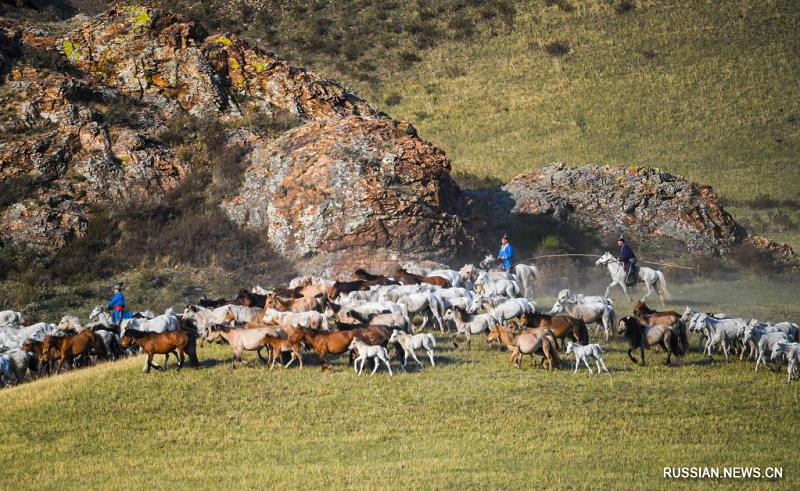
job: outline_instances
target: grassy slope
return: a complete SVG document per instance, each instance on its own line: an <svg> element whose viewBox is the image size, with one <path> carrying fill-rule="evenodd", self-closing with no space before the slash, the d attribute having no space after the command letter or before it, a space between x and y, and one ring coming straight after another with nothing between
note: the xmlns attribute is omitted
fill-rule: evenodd
<svg viewBox="0 0 800 491"><path fill-rule="evenodd" d="M784 376L752 372L752 363L711 364L694 352L673 368L662 367L663 355L648 352L648 367L636 367L626 360L621 344L613 344L606 360L613 375L591 378L585 371L574 377L567 371L549 374L526 365L521 371L510 367L506 353L487 351L480 338L469 353L439 337L438 367L389 378L384 370L373 379L356 377L340 358L332 372L321 374L312 360L306 370L229 369L227 346L207 347L200 352L203 369L142 375L140 357L27 384L0 392L0 434L5 450L0 457L0 481L40 487L57 487L81 468L81 485L106 488L331 486L426 487L564 487L589 484L627 488L664 487L663 466L783 466L786 478L776 484L787 489L798 486L795 470L800 463L794 444L799 432L789 421L799 402L795 385L787 387ZM735 314L777 319L800 314L790 295L792 284L710 283L674 288L676 309L690 297L702 308L713 306ZM748 482L754 487L775 486L771 481ZM627 312L631 304L617 300L618 310Z"/></svg>
<svg viewBox="0 0 800 491"><path fill-rule="evenodd" d="M448 151L456 171L506 178L557 160L571 164L654 165L712 185L724 198L737 204L732 209L760 232L772 233L800 248L797 209L788 211L789 218L754 213L746 203L762 193L782 199L795 197L800 189L800 66L797 58L799 14L796 2L741 0L727 3L662 1L642 2L637 10L621 15L603 2L579 2L577 11L566 12L537 3L519 9L513 33L482 42L444 44L430 51L412 70L394 75L378 90L362 87L367 96L380 102L392 94L402 95L402 103L387 109L395 116L411 120L425 137ZM544 47L555 40L569 44L571 53L561 58L549 55ZM764 228L760 222L766 219L775 222ZM458 67L465 75L452 77Z"/></svg>

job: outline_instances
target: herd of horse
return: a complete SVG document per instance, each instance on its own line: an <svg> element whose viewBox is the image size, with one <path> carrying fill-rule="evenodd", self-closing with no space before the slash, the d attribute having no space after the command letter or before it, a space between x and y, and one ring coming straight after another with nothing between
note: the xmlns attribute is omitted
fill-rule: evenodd
<svg viewBox="0 0 800 491"><path fill-rule="evenodd" d="M589 343L590 325L605 332L605 340L621 335L628 345L627 354L632 362L645 365L645 350L656 347L663 351L667 366L690 350L689 333L699 334L701 351L710 357L719 348L728 360L730 352L754 358L757 367L774 361L776 372L787 362L790 382L800 357L798 325L789 322L765 323L750 319L731 319L720 313L655 311L644 303L649 294L669 295L663 273L642 267L639 273L648 291L629 315L618 319L608 289L604 296L590 296L562 289L549 312L543 312L535 302L536 290L542 291L541 275L534 265L517 265L511 273L497 269L492 255L477 265L466 265L458 271L445 268L427 269L416 263L406 263L385 277L358 268L347 281L310 277L295 278L284 288L242 290L231 299L203 297L179 314L171 308L161 315L142 311L116 325L102 305L93 310L86 325L74 315L64 316L58 325L26 322L21 313L10 311L0 312L0 384L21 382L29 371L37 377L106 360L144 352L144 371L167 368L172 354L180 371L187 359L193 367L199 366L197 343L226 343L232 350L231 367L246 363L244 351L254 351L263 364L304 367L304 353L314 352L321 370L329 369L328 357L347 354L355 371L361 374L368 359L373 363L372 376L382 363L392 376L390 349L406 371L410 357L422 368L417 352L425 353L434 367L437 339L426 327L455 333L451 341L457 350L463 336L470 351L474 335L485 335L488 343L498 343L510 352L510 363L519 368L525 355L548 370L562 369L562 356L573 353L575 373L582 361L591 374L589 359L593 359L599 372L606 369L602 346ZM596 264L608 267L614 281L628 294L624 279L618 281L618 267L605 254ZM153 362L155 355L165 355L163 367Z"/></svg>

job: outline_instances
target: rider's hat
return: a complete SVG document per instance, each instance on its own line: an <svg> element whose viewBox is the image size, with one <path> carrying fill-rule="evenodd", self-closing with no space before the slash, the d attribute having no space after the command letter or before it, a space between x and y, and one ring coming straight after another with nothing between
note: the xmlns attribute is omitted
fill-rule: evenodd
<svg viewBox="0 0 800 491"><path fill-rule="evenodd" d="M508 239L508 238L507 234L504 233L504 234L501 239L509 240Z"/></svg>
<svg viewBox="0 0 800 491"><path fill-rule="evenodd" d="M624 236L621 235L618 239L618 241L626 242L625 241L625 240Z"/></svg>
<svg viewBox="0 0 800 491"><path fill-rule="evenodd" d="M116 290L120 290L120 291L124 290L124 286L120 283L118 283L114 285L113 289Z"/></svg>

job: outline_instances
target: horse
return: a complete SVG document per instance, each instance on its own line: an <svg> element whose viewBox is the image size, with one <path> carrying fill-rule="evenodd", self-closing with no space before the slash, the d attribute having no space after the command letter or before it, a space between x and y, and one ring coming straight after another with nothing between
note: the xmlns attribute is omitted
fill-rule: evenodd
<svg viewBox="0 0 800 491"><path fill-rule="evenodd" d="M570 341L567 346L566 354L574 353L576 358L575 370L572 375L576 375L582 360L591 375L593 373L590 366L589 367L588 358L590 357L594 358L597 368L598 374L601 374L601 364L603 370L608 371L602 358L602 354L605 352L599 344L591 344L584 346Z"/></svg>
<svg viewBox="0 0 800 491"><path fill-rule="evenodd" d="M266 299L263 309L273 309L282 312L292 312L299 313L311 311L316 311L321 312L323 309L319 299L315 297L310 298L306 297L285 300L280 297L270 296Z"/></svg>
<svg viewBox="0 0 800 491"><path fill-rule="evenodd" d="M680 336L680 340L684 351L688 351L689 347L686 323L683 320L682 315L674 311L656 311L649 308L643 300L636 303L633 313L642 325L666 325L671 326L676 329Z"/></svg>
<svg viewBox="0 0 800 491"><path fill-rule="evenodd" d="M296 328L294 332L288 337L289 341L294 343L304 340L312 349L318 353L320 366L323 371L330 367L325 363L325 358L328 354L335 355L341 354L350 350L349 346L356 335L358 335L363 339L368 339L373 342L378 338L385 337L386 342L388 342L388 329L377 326L371 326L345 330L340 330L329 332L321 332L315 331L305 328ZM371 342L369 344L381 344ZM351 357L350 361L352 361L352 352Z"/></svg>
<svg viewBox="0 0 800 491"><path fill-rule="evenodd" d="M529 329L513 334L509 332L507 328L499 325L492 328L487 338L488 343L498 339L512 352L510 360L517 368L521 367L522 355L529 354L533 362L535 353L542 356L541 363L543 367L546 359L550 372L555 367L561 369L561 363L553 330L546 328L537 328Z"/></svg>
<svg viewBox="0 0 800 491"><path fill-rule="evenodd" d="M507 300L496 306L489 302L484 302L489 298L482 295L476 295L467 312L477 312L481 307L485 307L487 312L496 318L499 323L505 327L509 320L518 318L525 313L533 313L537 311L536 304L524 298L515 298Z"/></svg>
<svg viewBox="0 0 800 491"><path fill-rule="evenodd" d="M60 336L50 335L45 337L42 346L42 357L41 362L48 363L51 358L51 351L59 357L59 361L56 371L58 375L65 361L72 363L75 358L81 355L88 355L94 350L102 359L109 359L102 339L98 334L90 330L86 330L80 333L64 336Z"/></svg>
<svg viewBox="0 0 800 491"><path fill-rule="evenodd" d="M418 263L412 261L401 265L402 269L412 274L424 277L431 277L438 276L447 279L450 283L452 287L457 287L461 286L461 278L459 272L448 268L446 265L437 265L435 269L429 269L424 267Z"/></svg>
<svg viewBox="0 0 800 491"><path fill-rule="evenodd" d="M401 284L397 281L385 276L371 274L362 268L357 268L353 275L358 280L362 280L361 290L369 290L373 286L379 286L397 285Z"/></svg>
<svg viewBox="0 0 800 491"><path fill-rule="evenodd" d="M357 337L354 337L349 345L349 349L358 351L358 357L353 361L354 370L361 376L367 358L375 358L375 366L370 376L374 376L379 365L378 360L383 361L392 377L393 373L389 362L388 351L384 346L378 345L371 345L366 343ZM358 362L361 361L361 366L358 370Z"/></svg>
<svg viewBox="0 0 800 491"><path fill-rule="evenodd" d="M395 271L395 275L400 276L408 276L414 279L419 283L423 283L433 285L440 288L451 288L451 282L445 278L440 276L429 276L429 277L413 274L408 272L401 267L397 267Z"/></svg>
<svg viewBox="0 0 800 491"><path fill-rule="evenodd" d="M671 295L667 289L665 277L661 271L642 266L638 268L638 277L645 285L647 292L640 300L644 301L655 291L661 300L663 306L665 305L664 298L670 299ZM596 261L595 266L607 266L612 278L612 282L608 285L604 296L608 298L611 288L615 285L620 285L628 300L632 300L627 291L626 280L626 274L622 263L617 260L610 252L607 252Z"/></svg>
<svg viewBox="0 0 800 491"><path fill-rule="evenodd" d="M562 300L558 298L550 311L550 315L555 315L562 311L571 317L580 318L588 325L595 323L604 328L606 342L608 341L610 333L615 335L616 319L616 314L611 305L605 302L597 302L577 301L566 298Z"/></svg>
<svg viewBox="0 0 800 491"><path fill-rule="evenodd" d="M266 327L262 328L245 329L241 328L232 328L222 325L218 325L212 327L207 336L207 341L210 342L219 337L224 338L230 345L233 351L232 369L235 369L237 361L246 365L250 364L242 358L244 350L256 352L260 360L266 364L269 361L261 355L261 350L265 348L266 344L264 340L264 335L268 334L279 337L283 337L287 334L279 329Z"/></svg>
<svg viewBox="0 0 800 491"><path fill-rule="evenodd" d="M198 305L205 308L211 308L211 309L227 305L232 302L222 297L218 298L211 298L205 295L198 300Z"/></svg>
<svg viewBox="0 0 800 491"><path fill-rule="evenodd" d="M568 316L552 316L535 312L523 314L520 318L520 324L527 327L544 327L552 329L556 339L561 339L561 349L566 350L566 338L584 345L588 344L588 329L585 322L581 319Z"/></svg>
<svg viewBox="0 0 800 491"><path fill-rule="evenodd" d="M335 281L333 285L327 289L328 298L332 300L336 299L340 294L345 293L349 293L353 291L360 291L364 284L364 280L358 280L354 281L345 282L339 281Z"/></svg>
<svg viewBox="0 0 800 491"><path fill-rule="evenodd" d="M516 298L520 292L518 284L514 280L502 279L492 279L488 273L484 271L478 274L475 284L476 292L485 295L494 295L499 296L504 295L510 298Z"/></svg>
<svg viewBox="0 0 800 491"><path fill-rule="evenodd" d="M415 350L424 348L429 356L432 366L435 366L433 348L437 347L434 335L427 333L422 333L413 335L394 329L389 339L389 343L393 344L397 343L404 349L404 358L402 366L404 370L407 365L409 353L418 364L423 368L423 365L415 354Z"/></svg>
<svg viewBox="0 0 800 491"><path fill-rule="evenodd" d="M21 349L35 356L37 361L37 377L40 377L47 373L52 373L52 360L55 356L55 352L51 352L48 356L43 356L43 341L40 341L29 339L22 343ZM48 360L45 362L41 361L43 360Z"/></svg>
<svg viewBox="0 0 800 491"><path fill-rule="evenodd" d="M246 289L241 289L237 295L232 301L233 304L240 305L247 307L258 307L263 308L268 295L263 295L247 291Z"/></svg>
<svg viewBox="0 0 800 491"><path fill-rule="evenodd" d="M271 363L270 370L274 369L275 362L281 355L282 351L291 351L291 359L284 365L282 364L283 368L287 368L295 359L299 360L300 369L303 369L303 360L299 351L300 343L296 342L292 342L287 339L282 338L269 334L265 334L263 338L263 342L271 347L270 352Z"/></svg>
<svg viewBox="0 0 800 491"><path fill-rule="evenodd" d="M166 332L149 332L132 329L127 329L121 339L120 344L128 349L135 342L147 355L143 373L149 373L151 366L166 371L168 367L169 353L174 354L178 362L178 371L183 367L185 357L184 353L188 354L190 362L195 368L199 365L196 353L196 343L197 333L180 329ZM152 362L155 354L165 354L164 368Z"/></svg>
<svg viewBox="0 0 800 491"><path fill-rule="evenodd" d="M485 332L489 333L494 326L498 325L497 320L490 314L471 314L455 306L450 309L448 309L444 317L445 321L449 319L453 320L457 328L456 337L460 334L464 334L467 340L468 350L471 350L471 335ZM454 337L453 343L455 347L458 347Z"/></svg>
<svg viewBox="0 0 800 491"><path fill-rule="evenodd" d="M673 353L677 356L683 356L684 352L679 341L679 335L673 327L660 325L646 326L641 324L638 319L632 316L628 316L621 319L619 323L618 332L628 340L629 346L627 353L633 363L639 363L632 355L632 351L638 348L641 354L641 366L645 366L645 357L644 352L645 348L650 349L651 346L658 344L666 351L667 355L665 365L671 365L671 356Z"/></svg>

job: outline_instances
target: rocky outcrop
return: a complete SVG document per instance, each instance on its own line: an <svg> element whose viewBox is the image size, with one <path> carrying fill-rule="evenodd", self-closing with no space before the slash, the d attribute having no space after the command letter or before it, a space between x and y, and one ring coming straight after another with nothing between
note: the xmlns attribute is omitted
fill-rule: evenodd
<svg viewBox="0 0 800 491"><path fill-rule="evenodd" d="M366 102L338 83L301 68L293 66L256 46L252 46L227 33L208 37L202 27L180 15L144 6L116 7L106 14L87 21L56 42L56 47L75 66L87 73L99 83L113 87L125 94L134 94L154 103L168 114L183 110L193 114L222 111L231 115L240 115L242 106L269 112L276 106L308 119L349 115L376 116L377 112Z"/></svg>
<svg viewBox="0 0 800 491"><path fill-rule="evenodd" d="M471 242L458 215L467 211L460 191L449 175L450 163L443 151L417 137L409 125L389 120L369 120L353 116L337 120L315 121L291 131L273 143L256 147L252 154L242 193L222 205L236 222L262 231L275 250L294 260L299 271L322 273L352 272L357 267L368 266L374 271L387 271L391 265L408 258L445 260Z"/></svg>
<svg viewBox="0 0 800 491"><path fill-rule="evenodd" d="M160 140L174 117L186 114L219 119L235 131L242 116L267 117L277 112L289 112L302 121L354 116L389 120L342 85L284 61L258 47L252 46L231 35L208 36L202 27L184 17L151 7L129 6L115 8L92 19L81 16L59 28L67 33L58 35L28 27L0 25L0 182L27 176L40 185L24 197L0 209L0 239L26 242L54 253L71 238L83 236L90 206L159 199L177 187L195 164L178 156L174 148ZM47 196L51 189L60 189L56 205Z"/></svg>
<svg viewBox="0 0 800 491"><path fill-rule="evenodd" d="M643 240L671 239L684 245L688 252L711 256L725 255L748 235L722 207L713 189L649 167L635 167L623 168L591 166L576 168L561 164L554 164L544 168L518 176L502 187L501 194L507 202L511 213L549 216L560 222L567 222L589 235L607 237L611 243L620 234Z"/></svg>

